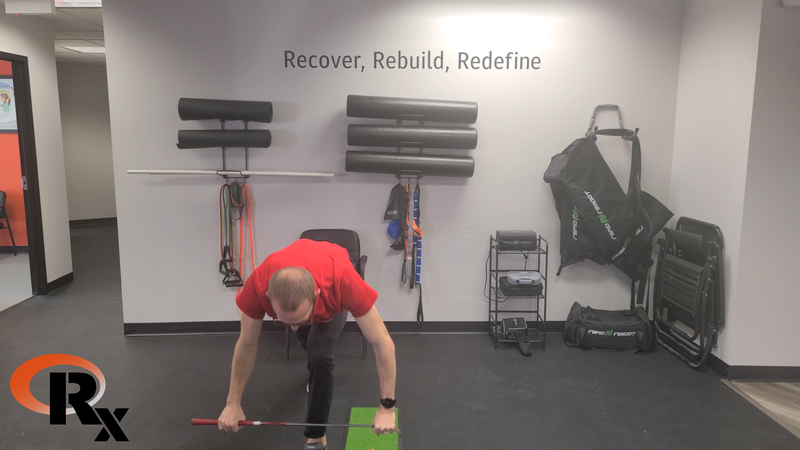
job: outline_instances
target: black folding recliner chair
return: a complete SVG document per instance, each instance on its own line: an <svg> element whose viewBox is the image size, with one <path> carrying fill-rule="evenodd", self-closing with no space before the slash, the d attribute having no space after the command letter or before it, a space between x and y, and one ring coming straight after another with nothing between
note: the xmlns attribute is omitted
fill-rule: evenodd
<svg viewBox="0 0 800 450"><path fill-rule="evenodd" d="M0 221L0 230L4 229L4 228L8 230L12 244L15 257L17 254L17 250L12 231L10 225L10 221L7 214L5 205L6 203L6 194L4 191L0 191L0 219L5 219L5 224Z"/></svg>
<svg viewBox="0 0 800 450"><path fill-rule="evenodd" d="M678 221L675 230L664 228L665 238L657 240L660 247L654 290L654 319L658 343L694 369L704 364L712 348L716 345L717 333L724 323L723 258L723 239L721 230L715 225L682 216Z"/></svg>
<svg viewBox="0 0 800 450"><path fill-rule="evenodd" d="M363 280L365 274L365 269L368 257L365 255L361 255L360 242L359 236L355 231L343 229L313 229L304 231L299 238L303 239L307 239L319 241L327 241L338 245L347 250L351 261L356 271ZM286 348L285 359L289 359L290 353L290 329L287 325L286 329ZM362 332L362 358L367 359L367 342Z"/></svg>

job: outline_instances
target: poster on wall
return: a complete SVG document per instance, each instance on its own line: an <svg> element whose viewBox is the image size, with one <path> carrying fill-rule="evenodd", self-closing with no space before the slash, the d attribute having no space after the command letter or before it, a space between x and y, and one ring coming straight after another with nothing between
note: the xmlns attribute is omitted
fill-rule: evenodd
<svg viewBox="0 0 800 450"><path fill-rule="evenodd" d="M17 132L17 126L16 109L13 85L13 78L9 76L0 76L0 132Z"/></svg>

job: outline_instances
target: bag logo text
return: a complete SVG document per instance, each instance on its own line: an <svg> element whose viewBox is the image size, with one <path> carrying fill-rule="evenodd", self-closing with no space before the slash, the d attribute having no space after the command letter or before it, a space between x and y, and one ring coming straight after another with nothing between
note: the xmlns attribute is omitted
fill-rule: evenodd
<svg viewBox="0 0 800 450"><path fill-rule="evenodd" d="M600 209L599 205L589 191L584 191L584 192L598 214L598 217L601 223L604 225L612 240L616 240L616 236L609 223L608 224L608 219L604 213Z"/></svg>
<svg viewBox="0 0 800 450"><path fill-rule="evenodd" d="M636 332L615 332L611 329L609 330L587 330L588 335L589 334L607 337L628 337L636 335Z"/></svg>
<svg viewBox="0 0 800 450"><path fill-rule="evenodd" d="M578 224L579 214L577 210L573 208L572 217L573 221L572 222L572 234L573 240L578 240Z"/></svg>

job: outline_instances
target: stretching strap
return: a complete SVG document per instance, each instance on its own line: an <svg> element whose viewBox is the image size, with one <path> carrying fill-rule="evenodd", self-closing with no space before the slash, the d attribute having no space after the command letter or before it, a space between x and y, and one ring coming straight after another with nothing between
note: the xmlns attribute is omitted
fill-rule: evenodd
<svg viewBox="0 0 800 450"><path fill-rule="evenodd" d="M419 214L418 209L419 185L417 184L414 196L410 195L410 183L405 186L406 193L408 200L406 217L406 222L401 228L404 239L404 263L401 272L401 281L404 285L408 281L411 289L414 288L417 277L414 266L414 256L416 252L415 247L418 239L422 238L422 231L419 225L418 220ZM413 232L412 241L408 240L409 222ZM421 249L420 251L420 262L421 260ZM414 220L410 220L413 215Z"/></svg>
<svg viewBox="0 0 800 450"><path fill-rule="evenodd" d="M251 210L251 200L249 187L245 184L243 184L241 189L242 195L242 201L245 203L248 223L250 258L251 273L255 270L253 240L252 221ZM243 255L244 251L244 222L243 217L240 216L240 223L239 238L240 236L239 249L240 273L244 275L245 269L245 260ZM237 290L237 296L241 289L241 284Z"/></svg>
<svg viewBox="0 0 800 450"><path fill-rule="evenodd" d="M423 233L421 227L421 214L419 206L420 196L420 187L417 181L413 197L413 228L414 232L413 236L414 272L414 281L411 288L418 287L419 291L419 299L417 315L417 322L419 326L424 322L424 318L422 296L421 271L422 267L422 239Z"/></svg>

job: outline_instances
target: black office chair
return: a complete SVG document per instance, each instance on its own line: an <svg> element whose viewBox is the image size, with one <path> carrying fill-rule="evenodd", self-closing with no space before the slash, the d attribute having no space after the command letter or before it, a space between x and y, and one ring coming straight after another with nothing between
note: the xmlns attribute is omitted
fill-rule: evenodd
<svg viewBox="0 0 800 450"><path fill-rule="evenodd" d="M365 255L361 255L360 242L359 236L355 231L342 229L314 229L304 231L299 238L304 239L308 239L318 241L327 241L338 245L346 249L357 273L364 279L365 273L365 269L368 257ZM286 326L285 330L286 340L286 350L285 359L289 359L290 353L290 327ZM362 358L367 360L367 342L362 332Z"/></svg>
<svg viewBox="0 0 800 450"><path fill-rule="evenodd" d="M6 200L6 193L0 190L0 218L5 219L6 223L0 222L0 230L5 228L8 230L11 240L14 252L14 256L18 255L17 254L17 250L12 231L10 226L10 222L7 214L5 206Z"/></svg>

